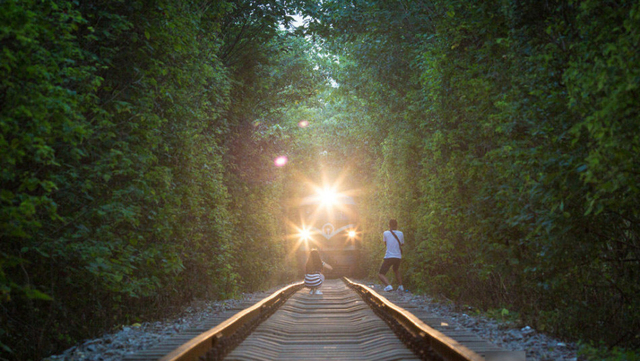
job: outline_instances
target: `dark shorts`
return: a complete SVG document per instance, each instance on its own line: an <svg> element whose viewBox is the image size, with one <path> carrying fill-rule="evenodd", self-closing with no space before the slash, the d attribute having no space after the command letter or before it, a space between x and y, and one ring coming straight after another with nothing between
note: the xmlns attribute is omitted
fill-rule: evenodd
<svg viewBox="0 0 640 361"><path fill-rule="evenodd" d="M381 274L385 274L389 271L390 267L394 267L393 268L394 273L398 272L401 261L401 259L399 258L385 258L379 270L380 275Z"/></svg>

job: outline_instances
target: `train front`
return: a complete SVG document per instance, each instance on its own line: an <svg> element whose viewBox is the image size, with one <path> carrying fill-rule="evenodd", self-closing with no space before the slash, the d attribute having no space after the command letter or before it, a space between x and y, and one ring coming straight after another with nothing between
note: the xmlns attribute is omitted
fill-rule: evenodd
<svg viewBox="0 0 640 361"><path fill-rule="evenodd" d="M338 193L330 189L321 189L316 195L303 198L299 205L300 231L298 237L299 246L296 253L299 267L299 274L303 274L305 265L309 250L314 248L318 249L323 260L332 266L334 270L327 274L328 277L355 276L359 273L360 233L358 229L358 214L353 197Z"/></svg>

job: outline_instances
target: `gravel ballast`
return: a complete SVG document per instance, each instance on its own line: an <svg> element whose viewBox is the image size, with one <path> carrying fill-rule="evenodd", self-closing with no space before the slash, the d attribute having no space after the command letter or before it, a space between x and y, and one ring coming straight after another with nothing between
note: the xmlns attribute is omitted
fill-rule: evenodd
<svg viewBox="0 0 640 361"><path fill-rule="evenodd" d="M450 325L456 325L469 330L486 340L508 350L519 351L526 351L526 361L577 361L577 344L562 341L538 332L529 326L517 327L486 317L474 315L456 310L456 307L444 303L438 302L433 298L425 295L416 295L409 292L401 292L401 297L404 302L408 302L430 313L447 320ZM384 295L381 285L370 285L378 292Z"/></svg>

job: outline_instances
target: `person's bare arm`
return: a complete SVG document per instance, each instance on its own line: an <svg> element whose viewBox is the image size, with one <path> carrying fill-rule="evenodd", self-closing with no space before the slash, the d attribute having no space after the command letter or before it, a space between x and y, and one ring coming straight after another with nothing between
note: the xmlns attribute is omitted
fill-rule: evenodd
<svg viewBox="0 0 640 361"><path fill-rule="evenodd" d="M332 266L331 266L325 262L323 262L323 266L325 270L326 268L328 271L332 271L333 270Z"/></svg>

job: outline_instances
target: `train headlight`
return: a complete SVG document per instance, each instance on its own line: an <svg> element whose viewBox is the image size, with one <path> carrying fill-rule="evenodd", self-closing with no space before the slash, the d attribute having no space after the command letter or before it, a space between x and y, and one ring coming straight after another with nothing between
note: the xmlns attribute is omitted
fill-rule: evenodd
<svg viewBox="0 0 640 361"><path fill-rule="evenodd" d="M337 194L334 190L326 188L319 191L319 196L322 203L323 204L329 206L333 205L333 204L337 203Z"/></svg>
<svg viewBox="0 0 640 361"><path fill-rule="evenodd" d="M311 232L307 229L302 229L300 232L300 239L303 240L309 240L311 236Z"/></svg>
<svg viewBox="0 0 640 361"><path fill-rule="evenodd" d="M348 233L348 237L351 238L355 238L356 236L356 232L354 231L349 231Z"/></svg>

